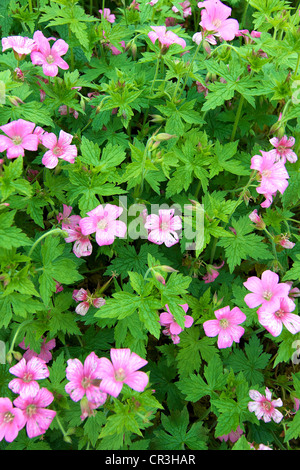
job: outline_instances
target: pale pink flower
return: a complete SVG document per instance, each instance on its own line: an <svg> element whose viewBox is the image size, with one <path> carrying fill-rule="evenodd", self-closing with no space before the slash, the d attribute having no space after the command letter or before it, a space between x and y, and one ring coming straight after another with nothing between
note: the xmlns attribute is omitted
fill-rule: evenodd
<svg viewBox="0 0 300 470"><path fill-rule="evenodd" d="M85 256L90 256L92 252L92 244L90 240L89 236L83 235L81 228L79 224L79 220L81 220L81 216L70 216L78 218L78 222L71 224L63 229L68 233L68 237L65 238L65 242L68 243L75 242L72 249L75 256L79 258Z"/></svg>
<svg viewBox="0 0 300 470"><path fill-rule="evenodd" d="M7 158L12 159L16 158L20 156L24 157L25 150L35 151L38 149L39 139L37 135L33 133L35 127L35 123L21 119L18 119L2 126L0 128L7 136L1 135L0 138L0 152L7 150Z"/></svg>
<svg viewBox="0 0 300 470"><path fill-rule="evenodd" d="M261 216L258 215L257 209L254 209L249 216L249 219L257 226L255 227L259 229L263 229L265 228L265 224L261 217Z"/></svg>
<svg viewBox="0 0 300 470"><path fill-rule="evenodd" d="M17 36L8 36L10 37L6 37L2 38L2 50L3 52L11 47L16 54L19 60L24 59L25 55L29 54L33 51L35 44L34 40L27 37Z"/></svg>
<svg viewBox="0 0 300 470"><path fill-rule="evenodd" d="M165 307L167 311L160 314L160 319L159 321L160 325L167 327L163 332L164 335L170 336L174 344L178 344L180 341L179 335L183 330L178 324L175 320L174 317L170 311L169 307L166 303ZM187 328L191 327L194 321L193 317L189 315L185 315L184 318L185 322L184 323L184 327ZM189 307L187 303L180 305L183 309L186 314Z"/></svg>
<svg viewBox="0 0 300 470"><path fill-rule="evenodd" d="M18 408L14 408L12 403L9 398L0 398L0 441L4 439L8 442L12 442L17 436L20 430L24 427L25 423L25 419L22 411Z"/></svg>
<svg viewBox="0 0 300 470"><path fill-rule="evenodd" d="M61 223L63 231L64 230L68 230L66 229L72 228L78 224L81 217L77 215L74 215L70 216L70 215L72 211L72 206L68 206L65 204L63 204L63 212L58 214L57 217L58 222Z"/></svg>
<svg viewBox="0 0 300 470"><path fill-rule="evenodd" d="M13 401L14 405L22 410L26 423L26 429L28 437L31 438L36 437L45 433L49 427L56 414L56 411L45 408L50 405L54 399L53 394L45 388L41 388L33 397L27 389Z"/></svg>
<svg viewBox="0 0 300 470"><path fill-rule="evenodd" d="M42 136L42 145L50 150L46 151L42 159L42 163L46 166L46 168L52 169L56 167L58 163L59 159L61 159L73 164L77 155L77 149L76 145L71 145L72 140L73 136L61 130L59 134L59 138L53 133L48 133Z"/></svg>
<svg viewBox="0 0 300 470"><path fill-rule="evenodd" d="M161 48L164 50L168 49L172 44L178 44L182 46L182 48L186 48L186 43L184 39L181 38L171 31L170 30L166 31L166 26L151 26L152 31L148 33L148 36L153 44L155 44L156 40L158 40Z"/></svg>
<svg viewBox="0 0 300 470"><path fill-rule="evenodd" d="M201 45L200 44L204 38L202 32L198 32L193 35L192 39L197 45ZM209 34L205 36L205 41L211 44L211 45L215 45L217 44L217 40L216 40L214 35L213 34Z"/></svg>
<svg viewBox="0 0 300 470"><path fill-rule="evenodd" d="M277 311L280 307L280 299L283 298L288 297L290 286L285 283L279 283L279 276L275 273L269 270L267 270L262 273L261 279L255 276L251 276L243 284L251 293L246 295L244 299L247 306L251 308L255 308L262 305L270 310Z"/></svg>
<svg viewBox="0 0 300 470"><path fill-rule="evenodd" d="M275 156L275 161L282 161L282 163L285 163L287 159L290 163L295 163L297 160L297 156L295 152L291 150L295 143L295 138L293 137L289 137L289 138L285 135L281 138L274 137L270 139L270 142L275 148L269 152Z"/></svg>
<svg viewBox="0 0 300 470"><path fill-rule="evenodd" d="M236 430L237 431L232 431L228 434L226 435L218 436L219 441L223 441L227 442L228 440L233 443L237 441L243 434L243 430L242 430L239 425Z"/></svg>
<svg viewBox="0 0 300 470"><path fill-rule="evenodd" d="M182 226L182 222L180 217L178 215L174 216L175 209L160 209L158 214L152 214L147 216L146 221L144 227L149 230L148 236L148 240L156 244L160 245L164 243L168 248L179 242L179 234L175 231L181 230Z"/></svg>
<svg viewBox="0 0 300 470"><path fill-rule="evenodd" d="M293 300L288 297L284 298L280 298L279 308L274 311L268 305L264 305L259 308L257 312L258 316L258 320L261 325L265 327L268 332L273 336L276 337L280 335L282 331L283 325L293 334L297 334L300 330L300 318L297 314L290 313L295 310L296 306Z"/></svg>
<svg viewBox="0 0 300 470"><path fill-rule="evenodd" d="M32 357L28 362L23 358L15 365L9 369L9 372L17 377L9 382L8 387L15 393L22 393L27 390L33 396L39 389L39 385L37 381L49 377L49 371L45 361L38 357Z"/></svg>
<svg viewBox="0 0 300 470"><path fill-rule="evenodd" d="M33 36L36 46L35 50L31 51L31 60L34 65L41 65L43 69L43 73L47 76L55 77L58 73L58 68L65 70L69 69L69 65L60 57L67 53L69 46L64 40L60 39L56 40L51 48L49 42L50 38L46 38L41 31L36 31Z"/></svg>
<svg viewBox="0 0 300 470"><path fill-rule="evenodd" d="M207 265L207 273L203 276L202 280L203 279L205 283L209 283L214 282L214 281L219 275L219 274L218 270L222 268L224 265L224 261L219 265L221 266L211 265Z"/></svg>
<svg viewBox="0 0 300 470"><path fill-rule="evenodd" d="M287 283L290 287L289 296L291 298L295 298L300 297L300 289L296 287L292 287L293 285L292 281L286 281L286 285Z"/></svg>
<svg viewBox="0 0 300 470"><path fill-rule="evenodd" d="M185 18L191 15L192 13L192 12L189 0L185 0L185 1L180 3L181 6L183 10L183 18ZM174 5L172 8L172 9L175 13L179 12L179 8L178 10Z"/></svg>
<svg viewBox="0 0 300 470"><path fill-rule="evenodd" d="M77 402L85 396L91 403L103 404L106 400L107 396L99 387L101 377L100 368L100 361L97 355L93 351L85 358L84 364L78 359L70 359L67 361L66 376L69 382L65 385L65 390L70 396L73 401Z"/></svg>
<svg viewBox="0 0 300 470"><path fill-rule="evenodd" d="M14 70L15 77L19 80L23 81L24 82L25 77L23 72L22 71L19 67L16 67Z"/></svg>
<svg viewBox="0 0 300 470"><path fill-rule="evenodd" d="M111 361L105 357L99 358L99 365L100 377L102 380L100 385L100 389L114 397L117 397L121 391L124 383L134 390L141 392L145 389L148 383L148 375L144 372L137 370L144 366L149 362L139 357L136 353L129 351L131 350L126 348L124 349L111 349L110 352Z"/></svg>
<svg viewBox="0 0 300 470"><path fill-rule="evenodd" d="M154 6L156 4L158 4L156 3L160 0L152 0L146 4L151 4L149 5Z"/></svg>
<svg viewBox="0 0 300 470"><path fill-rule="evenodd" d="M45 135L46 131L42 128L40 126L36 126L33 132L33 134L38 136L38 143L41 144L42 142L42 136Z"/></svg>
<svg viewBox="0 0 300 470"><path fill-rule="evenodd" d="M30 345L29 344L26 348L24 338L23 340L18 346L21 348L26 350L24 354L23 353L23 358L28 362L31 358L36 357L37 357L43 360L44 360L46 364L52 360L52 355L50 351L51 350L55 348L56 344L56 340L51 338L48 342L46 338L42 338L43 340L41 347L40 353L36 353L34 350L30 349Z"/></svg>
<svg viewBox="0 0 300 470"><path fill-rule="evenodd" d="M270 390L266 386L265 392L266 396L262 395L262 394L255 390L250 390L249 393L250 398L255 401L250 401L248 404L248 408L250 412L255 412L256 417L260 420L261 418L265 423L270 422L272 418L277 424L281 421L283 417L282 413L275 408L283 406L282 400L279 398L275 400L271 400L272 395Z"/></svg>
<svg viewBox="0 0 300 470"><path fill-rule="evenodd" d="M290 241L287 235L283 235L282 233L280 240L279 241L279 245L286 249L292 249L295 245L295 243Z"/></svg>
<svg viewBox="0 0 300 470"><path fill-rule="evenodd" d="M239 24L237 20L230 18L229 20L228 18L231 14L231 8L227 6L218 0L207 0L198 3L198 7L204 9L201 12L201 19L200 26L206 30L212 32L220 37L224 40L229 41L234 39L239 30Z"/></svg>
<svg viewBox="0 0 300 470"><path fill-rule="evenodd" d="M276 157L273 153L261 151L262 156L256 155L251 158L251 164L250 168L258 171L260 175L260 187L256 188L257 192L261 194L274 195L277 190L282 194L283 194L288 185L288 180L289 176L284 165L283 161L276 161Z"/></svg>
<svg viewBox="0 0 300 470"><path fill-rule="evenodd" d="M246 316L238 307L234 307L231 311L229 306L224 307L215 311L216 320L209 320L203 323L203 326L206 336L213 337L218 336L218 346L220 349L229 347L235 342L239 343L241 337L244 333L244 327L238 326L246 320Z"/></svg>
<svg viewBox="0 0 300 470"><path fill-rule="evenodd" d="M96 308L100 308L102 306L107 302L104 301L106 300L101 297L96 297L91 295L90 292L82 288L78 290L74 290L72 296L75 301L80 302L77 306L75 310L76 313L83 316L87 313L91 305L92 305Z"/></svg>
<svg viewBox="0 0 300 470"><path fill-rule="evenodd" d="M116 219L120 216L124 209L115 205L107 204L104 206L100 205L91 211L87 212L88 217L82 218L79 222L83 235L89 235L96 232L96 241L99 246L108 245L112 244L116 237L125 237L127 228L125 223Z"/></svg>
<svg viewBox="0 0 300 470"><path fill-rule="evenodd" d="M111 14L111 10L108 8L104 8L104 15L103 15L106 20L111 23L114 23L115 21L115 15L113 14ZM102 9L100 9L99 12L101 15L102 17Z"/></svg>

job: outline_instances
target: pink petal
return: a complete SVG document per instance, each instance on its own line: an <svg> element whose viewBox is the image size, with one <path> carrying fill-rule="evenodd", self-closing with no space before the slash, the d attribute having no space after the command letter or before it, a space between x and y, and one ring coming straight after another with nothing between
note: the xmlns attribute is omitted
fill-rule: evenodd
<svg viewBox="0 0 300 470"><path fill-rule="evenodd" d="M58 159L57 156L54 155L51 150L48 150L44 155L42 159L42 163L44 164L46 168L52 169L56 167L58 163Z"/></svg>
<svg viewBox="0 0 300 470"><path fill-rule="evenodd" d="M149 381L148 375L140 370L129 375L124 381L128 386L135 390L139 392L143 392L147 385Z"/></svg>
<svg viewBox="0 0 300 470"><path fill-rule="evenodd" d="M209 320L203 323L203 325L204 331L207 337L214 337L218 335L220 331L220 325L218 320Z"/></svg>
<svg viewBox="0 0 300 470"><path fill-rule="evenodd" d="M55 42L52 46L51 51L51 55L56 55L61 56L66 54L69 48L69 46L64 40L60 39L59 39L55 41Z"/></svg>

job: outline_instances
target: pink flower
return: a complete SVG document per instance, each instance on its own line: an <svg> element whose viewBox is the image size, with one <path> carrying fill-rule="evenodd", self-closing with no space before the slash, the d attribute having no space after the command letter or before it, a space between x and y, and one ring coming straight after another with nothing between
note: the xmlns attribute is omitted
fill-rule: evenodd
<svg viewBox="0 0 300 470"><path fill-rule="evenodd" d="M19 432L25 425L25 421L22 410L18 408L14 408L12 403L9 398L0 398L0 441L4 439L8 442L12 442L17 436Z"/></svg>
<svg viewBox="0 0 300 470"><path fill-rule="evenodd" d="M3 52L11 47L13 50L16 54L15 54L19 60L24 59L25 55L29 54L33 51L35 44L34 40L27 37L17 36L9 36L11 37L2 38L2 50Z"/></svg>
<svg viewBox="0 0 300 470"><path fill-rule="evenodd" d="M92 252L92 245L89 236L83 235L81 228L79 224L79 220L81 220L81 216L75 216L73 217L79 217L78 222L64 228L64 230L68 233L68 237L65 238L65 242L68 243L75 242L73 246L73 252L75 256L79 258L85 256L90 256Z"/></svg>
<svg viewBox="0 0 300 470"><path fill-rule="evenodd" d="M44 434L49 427L56 414L56 411L50 409L46 409L52 402L54 398L53 394L45 388L41 388L34 396L30 394L28 389L26 390L13 401L14 405L22 410L26 425L26 430L29 438L31 438Z"/></svg>
<svg viewBox="0 0 300 470"><path fill-rule="evenodd" d="M226 307L219 309L214 312L217 319L215 320L209 320L203 323L204 330L206 335L210 337L214 337L218 335L218 346L220 349L229 347L235 342L239 343L241 337L244 333L244 327L238 326L246 320L246 316L238 307L234 307L230 312L230 306L226 306Z"/></svg>
<svg viewBox="0 0 300 470"><path fill-rule="evenodd" d="M100 372L100 361L97 355L93 352L86 357L83 365L79 359L70 359L67 361L66 376L69 382L65 385L65 390L70 396L72 400L76 402L80 400L85 396L91 403L103 404L106 400L107 396L99 387L100 379L102 378Z"/></svg>
<svg viewBox="0 0 300 470"><path fill-rule="evenodd" d="M271 309L268 305L264 305L259 308L257 312L259 321L261 325L265 327L266 329L272 336L276 337L280 335L282 331L283 325L293 334L299 333L300 329L300 316L291 313L296 307L294 302L290 297L279 298L279 308L275 310Z"/></svg>
<svg viewBox="0 0 300 470"><path fill-rule="evenodd" d="M201 12L201 19L200 26L206 30L212 32L216 35L227 41L233 40L239 30L239 25L238 21L232 18L228 19L231 13L231 8L225 5L219 0L207 0L198 3L198 7L203 9Z"/></svg>
<svg viewBox="0 0 300 470"><path fill-rule="evenodd" d="M219 276L219 272L217 270L222 268L224 264L224 261L223 261L220 266L211 265L207 265L207 274L204 275L202 279L206 282L204 283L209 283L214 282L215 279Z"/></svg>
<svg viewBox="0 0 300 470"><path fill-rule="evenodd" d="M65 105L61 105L58 110L61 115L73 114L74 118L77 119L79 115L77 111L72 108L69 108Z"/></svg>
<svg viewBox="0 0 300 470"><path fill-rule="evenodd" d="M279 283L279 276L275 273L269 270L267 270L262 273L261 280L257 277L253 276L249 277L246 282L243 283L246 288L252 293L246 295L244 299L247 306L251 308L255 308L262 305L270 310L277 311L280 307L280 298L284 298L288 296L290 288L289 284L283 283Z"/></svg>
<svg viewBox="0 0 300 470"><path fill-rule="evenodd" d="M165 50L169 48L171 44L178 44L182 46L182 48L186 48L186 43L184 39L181 38L171 31L167 31L165 26L151 26L152 31L148 33L148 36L153 44L155 44L156 40L158 40L160 45L164 51Z"/></svg>
<svg viewBox="0 0 300 470"><path fill-rule="evenodd" d="M295 163L297 160L297 156L295 152L291 150L291 147L293 147L295 143L295 138L293 137L289 137L289 139L286 135L279 139L276 137L270 138L270 142L275 148L269 152L275 156L275 161L282 161L282 163L285 163L287 159L290 163Z"/></svg>
<svg viewBox="0 0 300 470"><path fill-rule="evenodd" d="M153 6L160 0L152 0L146 4L151 4L149 5Z"/></svg>
<svg viewBox="0 0 300 470"><path fill-rule="evenodd" d="M237 441L243 434L243 430L242 430L239 425L236 430L237 431L232 431L228 434L226 435L218 436L218 440L223 441L227 442L228 440L232 442L233 443Z"/></svg>
<svg viewBox="0 0 300 470"><path fill-rule="evenodd" d="M70 163L74 163L77 155L77 149L76 145L71 145L71 143L73 136L61 130L58 139L54 133L48 133L42 136L42 142L43 146L49 149L44 155L42 159L42 163L49 169L55 168L58 164L59 158L69 162Z"/></svg>
<svg viewBox="0 0 300 470"><path fill-rule="evenodd" d="M251 160L251 164L250 168L256 170L260 173L260 186L256 190L259 194L263 194L271 202L267 205L262 206L264 207L268 207L272 201L272 196L278 191L283 194L288 185L288 180L289 176L284 165L283 161L276 161L276 157L273 153L261 151L262 156L258 155L253 156Z"/></svg>
<svg viewBox="0 0 300 470"><path fill-rule="evenodd" d="M36 357L40 358L41 359L47 363L51 361L52 359L52 355L49 351L56 347L56 340L54 339L47 341L44 337L43 340L41 347L40 353L36 353L35 351L30 349L30 346L25 347L25 342L23 338L23 341L19 344L19 348L26 349L26 351L23 355L23 358L28 362L31 358Z"/></svg>
<svg viewBox="0 0 300 470"><path fill-rule="evenodd" d="M16 158L20 156L24 157L24 150L36 151L38 148L39 139L37 135L32 133L35 127L35 123L21 119L18 119L2 126L0 128L7 136L0 135L0 152L7 150L7 158L12 159Z"/></svg>
<svg viewBox="0 0 300 470"><path fill-rule="evenodd" d="M175 244L179 242L179 237L176 230L181 230L182 226L182 222L180 216L174 216L175 209L159 209L159 215L155 214L148 215L144 227L149 230L148 236L148 240L156 244L160 245L164 243L168 248Z"/></svg>
<svg viewBox="0 0 300 470"><path fill-rule="evenodd" d="M249 216L250 219L254 224L255 222L256 228L260 229L264 229L265 228L265 224L261 217L258 214L257 209L256 209L252 211L252 212Z"/></svg>
<svg viewBox="0 0 300 470"><path fill-rule="evenodd" d="M38 357L32 357L28 362L23 358L15 365L9 369L10 373L18 377L19 378L14 379L9 382L8 387L15 393L22 393L27 390L33 396L39 389L39 385L37 381L49 377L49 371L45 361Z"/></svg>
<svg viewBox="0 0 300 470"><path fill-rule="evenodd" d="M287 249L292 249L295 245L295 243L291 242L288 237L287 235L281 235L281 237L279 241L279 245L284 248Z"/></svg>
<svg viewBox="0 0 300 470"><path fill-rule="evenodd" d="M148 374L137 370L145 366L148 362L140 357L136 353L129 351L131 350L126 348L124 349L111 349L110 352L111 361L105 357L99 358L99 370L101 380L100 389L114 397L117 397L121 391L124 383L133 389L140 392L143 392L148 383Z"/></svg>
<svg viewBox="0 0 300 470"><path fill-rule="evenodd" d="M64 40L60 39L56 40L50 48L49 39L45 37L41 31L36 31L33 36L36 46L35 50L31 51L31 60L34 65L41 65L43 69L43 73L47 76L55 77L58 73L58 68L65 70L69 69L69 65L60 57L67 53L69 46Z"/></svg>
<svg viewBox="0 0 300 470"><path fill-rule="evenodd" d="M170 336L174 344L178 344L180 341L179 335L183 330L178 324L175 320L174 317L170 311L168 306L166 303L165 307L167 311L160 314L160 319L159 323L167 328L163 332L165 335ZM194 321L193 317L189 315L184 316L185 321L184 325L186 329L187 328L191 327ZM182 305L180 305L183 309L186 314L189 307L187 303Z"/></svg>
<svg viewBox="0 0 300 470"><path fill-rule="evenodd" d="M198 32L193 35L192 40L199 46L203 39L203 35L202 32ZM215 45L217 44L217 40L216 40L214 35L210 34L205 36L205 41L211 44L211 45Z"/></svg>
<svg viewBox="0 0 300 470"><path fill-rule="evenodd" d="M91 305L92 305L96 308L100 308L102 306L107 302L104 301L106 300L101 297L96 297L91 295L90 292L82 288L78 290L74 290L72 296L75 301L80 302L77 306L75 310L76 313L83 316L87 313Z"/></svg>
<svg viewBox="0 0 300 470"><path fill-rule="evenodd" d="M78 224L81 217L77 215L74 215L70 216L70 215L72 211L72 206L68 206L65 204L63 204L63 212L57 215L57 219L60 224L61 221L62 229L64 230L68 230L66 229L72 228L77 224Z"/></svg>
<svg viewBox="0 0 300 470"><path fill-rule="evenodd" d="M111 14L111 12L109 8L104 8L104 15L103 15L105 19L111 23L114 23L115 21L115 15L113 14ZM99 12L102 16L102 8L101 10L100 8Z"/></svg>
<svg viewBox="0 0 300 470"><path fill-rule="evenodd" d="M121 238L125 236L127 228L124 222L116 220L121 214L124 209L115 205L107 204L104 206L100 205L91 211L87 212L88 217L82 218L79 223L83 235L89 235L96 232L96 241L99 246L108 245L112 244L114 241L116 236Z"/></svg>
<svg viewBox="0 0 300 470"><path fill-rule="evenodd" d="M249 393L250 398L255 401L250 401L248 404L248 408L250 412L255 412L256 417L259 419L263 419L266 423L271 421L272 418L277 424L281 421L283 417L282 413L275 409L283 405L281 398L271 401L271 394L270 390L266 387L265 392L266 396L262 395L262 394L255 390L250 390Z"/></svg>
<svg viewBox="0 0 300 470"><path fill-rule="evenodd" d="M87 398L85 396L81 399L80 403L81 411L82 413L80 417L82 421L88 417L96 415L94 410L98 408L100 406L104 404L103 400L99 403L95 403L89 402ZM105 394L103 393L103 395L107 395Z"/></svg>

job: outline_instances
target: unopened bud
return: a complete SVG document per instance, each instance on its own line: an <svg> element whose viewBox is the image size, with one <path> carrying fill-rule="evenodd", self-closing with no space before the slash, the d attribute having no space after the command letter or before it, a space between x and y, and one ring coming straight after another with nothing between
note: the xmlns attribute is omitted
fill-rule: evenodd
<svg viewBox="0 0 300 470"><path fill-rule="evenodd" d="M8 364L11 364L13 359L13 356L11 352L8 352L6 356L6 360Z"/></svg>
<svg viewBox="0 0 300 470"><path fill-rule="evenodd" d="M157 134L154 138L155 138L155 141L159 141L159 142L167 140L171 140L169 139L174 138L177 136L175 135L171 135L167 133L161 133Z"/></svg>
<svg viewBox="0 0 300 470"><path fill-rule="evenodd" d="M160 123L163 122L165 120L162 116L154 114L155 115L151 115L152 119L149 121L154 122Z"/></svg>
<svg viewBox="0 0 300 470"><path fill-rule="evenodd" d="M23 354L17 351L13 351L12 353L14 358L16 361L20 361L21 360L23 356L21 355Z"/></svg>
<svg viewBox="0 0 300 470"><path fill-rule="evenodd" d="M15 106L19 106L20 104L24 104L24 103L19 97L15 96L9 96L8 98L12 105L13 104Z"/></svg>

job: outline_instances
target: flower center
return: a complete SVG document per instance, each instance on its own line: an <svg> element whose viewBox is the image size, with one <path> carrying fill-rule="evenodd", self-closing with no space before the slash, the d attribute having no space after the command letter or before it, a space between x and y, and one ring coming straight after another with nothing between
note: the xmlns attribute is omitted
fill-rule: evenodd
<svg viewBox="0 0 300 470"><path fill-rule="evenodd" d="M36 406L32 404L26 407L26 413L28 417L32 417L36 412Z"/></svg>
<svg viewBox="0 0 300 470"><path fill-rule="evenodd" d="M280 319L280 318L284 317L285 313L282 309L279 309L279 310L275 312L275 316Z"/></svg>
<svg viewBox="0 0 300 470"><path fill-rule="evenodd" d="M273 293L269 291L264 291L263 296L264 299L268 301L270 301L272 297Z"/></svg>
<svg viewBox="0 0 300 470"><path fill-rule="evenodd" d="M167 222L161 222L160 227L160 228L162 231L166 231L169 230L169 223Z"/></svg>
<svg viewBox="0 0 300 470"><path fill-rule="evenodd" d="M269 412L272 408L272 406L271 402L270 402L267 400L265 400L262 405L265 410L265 411Z"/></svg>
<svg viewBox="0 0 300 470"><path fill-rule="evenodd" d="M3 417L4 423L8 423L12 421L13 421L14 417L14 415L10 412L6 412L4 415L4 419Z"/></svg>
<svg viewBox="0 0 300 470"><path fill-rule="evenodd" d="M221 319L220 322L220 327L224 329L228 327L229 325L229 323L227 319Z"/></svg>
<svg viewBox="0 0 300 470"><path fill-rule="evenodd" d="M98 229L103 230L105 230L106 229L108 224L107 220L103 218L103 219L100 220L97 224Z"/></svg>
<svg viewBox="0 0 300 470"><path fill-rule="evenodd" d="M29 383L32 379L32 374L28 373L25 373L23 377L23 381L27 383Z"/></svg>
<svg viewBox="0 0 300 470"><path fill-rule="evenodd" d="M265 169L267 170L263 170L261 173L263 177L270 178L272 174L272 171L269 169Z"/></svg>
<svg viewBox="0 0 300 470"><path fill-rule="evenodd" d="M63 152L61 148L62 147L56 146L52 149L54 150L52 151L54 155L58 156L62 154Z"/></svg>
<svg viewBox="0 0 300 470"><path fill-rule="evenodd" d="M13 138L12 140L15 145L20 145L22 143L22 139L21 137L17 135L18 136L13 137Z"/></svg>
<svg viewBox="0 0 300 470"><path fill-rule="evenodd" d="M115 380L118 381L123 381L125 378L126 377L125 372L123 368L120 368L115 371Z"/></svg>
<svg viewBox="0 0 300 470"><path fill-rule="evenodd" d="M52 64L55 60L55 58L50 54L46 59L46 60L48 64Z"/></svg>
<svg viewBox="0 0 300 470"><path fill-rule="evenodd" d="M219 28L222 23L223 22L219 19L214 19L216 20L213 20L212 24L217 28Z"/></svg>
<svg viewBox="0 0 300 470"><path fill-rule="evenodd" d="M88 388L91 384L91 382L89 378L88 377L84 377L81 382L81 384L84 389Z"/></svg>

